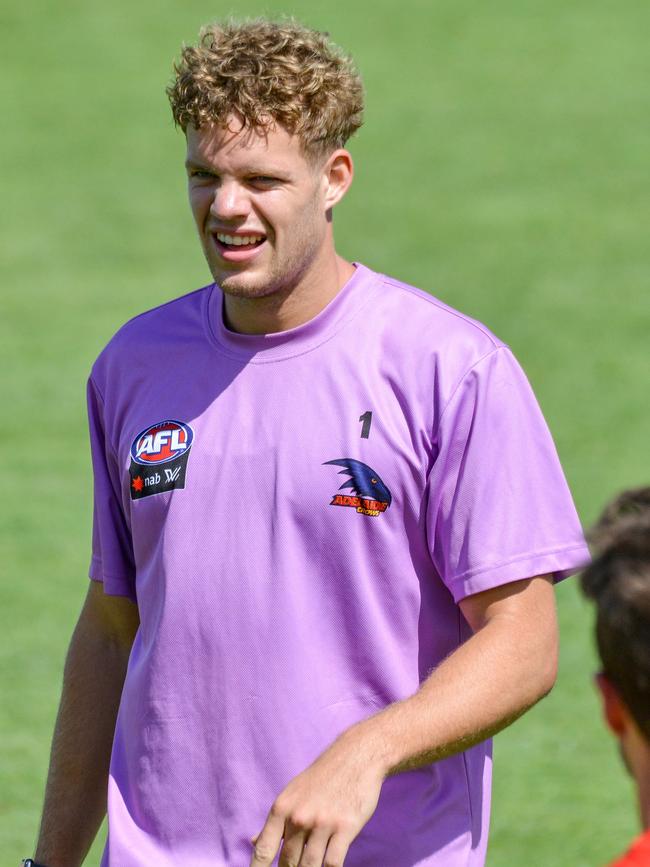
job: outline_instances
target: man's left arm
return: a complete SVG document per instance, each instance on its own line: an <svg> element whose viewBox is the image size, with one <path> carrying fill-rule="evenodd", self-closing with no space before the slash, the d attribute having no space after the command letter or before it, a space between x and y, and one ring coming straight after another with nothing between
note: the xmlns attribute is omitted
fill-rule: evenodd
<svg viewBox="0 0 650 867"><path fill-rule="evenodd" d="M416 694L347 729L314 763L289 783L273 804L263 828L256 838L250 867L269 867L284 839L279 867L342 867L349 846L374 813L384 778L400 772L415 769L467 749L504 728L550 691L556 679L558 654L558 633L552 577L540 576L500 586L462 599L459 605L474 634L431 673Z"/></svg>

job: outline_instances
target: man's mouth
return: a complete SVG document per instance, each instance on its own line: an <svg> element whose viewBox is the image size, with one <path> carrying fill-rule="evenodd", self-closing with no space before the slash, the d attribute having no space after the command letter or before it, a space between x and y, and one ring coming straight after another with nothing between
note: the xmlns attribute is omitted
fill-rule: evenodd
<svg viewBox="0 0 650 867"><path fill-rule="evenodd" d="M239 263L244 264L256 258L267 239L266 235L255 233L248 233L242 232L235 234L219 231L214 231L212 236L217 252L222 260L235 264Z"/></svg>
<svg viewBox="0 0 650 867"><path fill-rule="evenodd" d="M257 234L245 235L234 235L218 232L214 234L218 242L224 247L233 250L242 250L253 249L261 245L266 238L262 235Z"/></svg>

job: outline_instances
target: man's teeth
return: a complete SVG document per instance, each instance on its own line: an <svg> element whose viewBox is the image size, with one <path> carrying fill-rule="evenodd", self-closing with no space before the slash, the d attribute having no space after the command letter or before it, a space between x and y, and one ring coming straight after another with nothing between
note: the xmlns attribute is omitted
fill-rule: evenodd
<svg viewBox="0 0 650 867"><path fill-rule="evenodd" d="M217 233L217 237L220 242L224 244L238 246L251 245L260 242L263 238L263 236L254 235L250 236L233 236L221 233Z"/></svg>

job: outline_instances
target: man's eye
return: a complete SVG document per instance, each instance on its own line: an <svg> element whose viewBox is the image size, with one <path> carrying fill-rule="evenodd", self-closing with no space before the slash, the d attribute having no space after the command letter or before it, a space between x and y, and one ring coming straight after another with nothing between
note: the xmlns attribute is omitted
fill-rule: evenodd
<svg viewBox="0 0 650 867"><path fill-rule="evenodd" d="M189 177L199 179L207 179L216 177L210 172L202 170L192 170Z"/></svg>
<svg viewBox="0 0 650 867"><path fill-rule="evenodd" d="M274 177L268 176L264 176L260 175L258 176L254 176L249 179L250 182L254 184L266 185L270 185L278 183L278 179Z"/></svg>

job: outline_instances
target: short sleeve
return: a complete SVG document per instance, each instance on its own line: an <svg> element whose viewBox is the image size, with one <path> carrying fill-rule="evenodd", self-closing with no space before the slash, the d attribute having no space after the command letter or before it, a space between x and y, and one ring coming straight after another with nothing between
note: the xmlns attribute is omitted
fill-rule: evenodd
<svg viewBox="0 0 650 867"><path fill-rule="evenodd" d="M428 480L427 529L431 556L437 570L456 601L489 588L541 574L554 574L556 581L587 564L589 556L580 524L551 436L528 381L509 349L501 346L480 360L463 378L443 410L436 437L437 452Z"/></svg>
<svg viewBox="0 0 650 867"><path fill-rule="evenodd" d="M110 595L126 596L136 601L134 577L135 573L132 542L121 499L119 465L114 451L106 435L105 429L103 401L91 378L87 388L89 427L94 484L92 554L89 576L92 580L103 582L105 592Z"/></svg>

